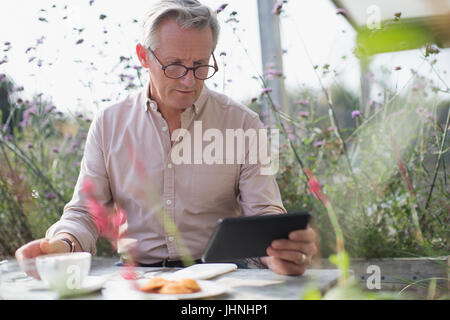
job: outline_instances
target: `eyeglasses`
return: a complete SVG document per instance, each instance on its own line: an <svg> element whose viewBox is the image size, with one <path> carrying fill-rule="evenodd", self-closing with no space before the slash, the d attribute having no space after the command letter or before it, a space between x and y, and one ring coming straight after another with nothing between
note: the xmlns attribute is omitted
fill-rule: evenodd
<svg viewBox="0 0 450 320"><path fill-rule="evenodd" d="M218 68L214 53L212 55L214 62L214 66L208 65L201 65L193 67L187 67L183 65L178 63L174 63L164 66L162 64L155 54L152 49L148 49L153 56L154 56L161 68L164 72L165 76L172 79L178 79L184 76L191 70L193 70L194 77L200 80L205 80L211 78L218 70Z"/></svg>

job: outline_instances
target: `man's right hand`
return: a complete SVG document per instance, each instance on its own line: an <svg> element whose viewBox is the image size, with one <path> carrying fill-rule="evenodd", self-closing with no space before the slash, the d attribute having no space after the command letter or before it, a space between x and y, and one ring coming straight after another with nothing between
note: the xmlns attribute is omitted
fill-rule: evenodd
<svg viewBox="0 0 450 320"><path fill-rule="evenodd" d="M70 251L70 249L66 242L56 238L51 239L40 239L32 241L24 245L15 251L15 256L17 261L22 270L28 275L37 279L40 279L39 275L36 268L34 258L42 255L56 253L65 253Z"/></svg>

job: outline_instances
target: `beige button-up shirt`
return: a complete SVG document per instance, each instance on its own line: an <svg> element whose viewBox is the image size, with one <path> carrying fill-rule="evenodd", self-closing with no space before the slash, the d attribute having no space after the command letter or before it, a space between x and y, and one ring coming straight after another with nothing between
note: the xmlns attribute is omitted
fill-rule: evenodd
<svg viewBox="0 0 450 320"><path fill-rule="evenodd" d="M210 90L205 86L200 96L192 107L186 109L181 117L182 130L176 131L170 136L167 123L158 110L157 103L148 98L147 88L129 96L123 101L98 112L89 130L79 175L72 199L65 207L61 219L47 230L46 237L51 237L62 232L71 233L80 243L83 250L95 254L98 232L87 209L86 196L82 191L83 179L88 178L95 183L94 193L99 202L110 207L117 205L127 213L127 225L124 237L136 239L138 244L137 261L144 264L158 263L164 259L179 260L185 248L194 259L200 259L219 218L243 215L247 216L265 214L286 213L274 175L261 174L261 164L248 161L249 154L246 146L244 163L237 161L236 156L227 152L210 152L216 162L208 164L201 157L211 151L212 138L198 136L200 126L203 133L209 129L218 129L225 138L227 129L261 129L262 125L257 114L246 107L233 101L226 96ZM224 144L218 143L216 147L226 149ZM200 142L203 152L193 142ZM187 150L190 144L193 150Z"/></svg>

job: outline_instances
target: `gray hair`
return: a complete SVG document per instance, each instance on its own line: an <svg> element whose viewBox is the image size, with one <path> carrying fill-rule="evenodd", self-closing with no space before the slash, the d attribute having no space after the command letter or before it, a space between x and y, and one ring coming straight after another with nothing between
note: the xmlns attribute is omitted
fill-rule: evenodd
<svg viewBox="0 0 450 320"><path fill-rule="evenodd" d="M157 34L158 29L162 22L170 18L175 20L182 28L186 29L193 28L202 29L208 26L211 28L213 39L213 52L216 47L220 29L216 14L212 9L196 0L160 0L153 4L144 17L143 21L141 22L142 34L140 43L146 48L154 50L159 46Z"/></svg>

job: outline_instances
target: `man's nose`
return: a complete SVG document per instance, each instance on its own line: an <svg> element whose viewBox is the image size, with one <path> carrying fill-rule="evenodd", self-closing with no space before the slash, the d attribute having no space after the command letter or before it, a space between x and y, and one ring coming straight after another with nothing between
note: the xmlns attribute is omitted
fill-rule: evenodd
<svg viewBox="0 0 450 320"><path fill-rule="evenodd" d="M194 75L194 70L188 70L188 71L184 76L180 78L180 81L187 87L192 87L195 83L196 79Z"/></svg>

